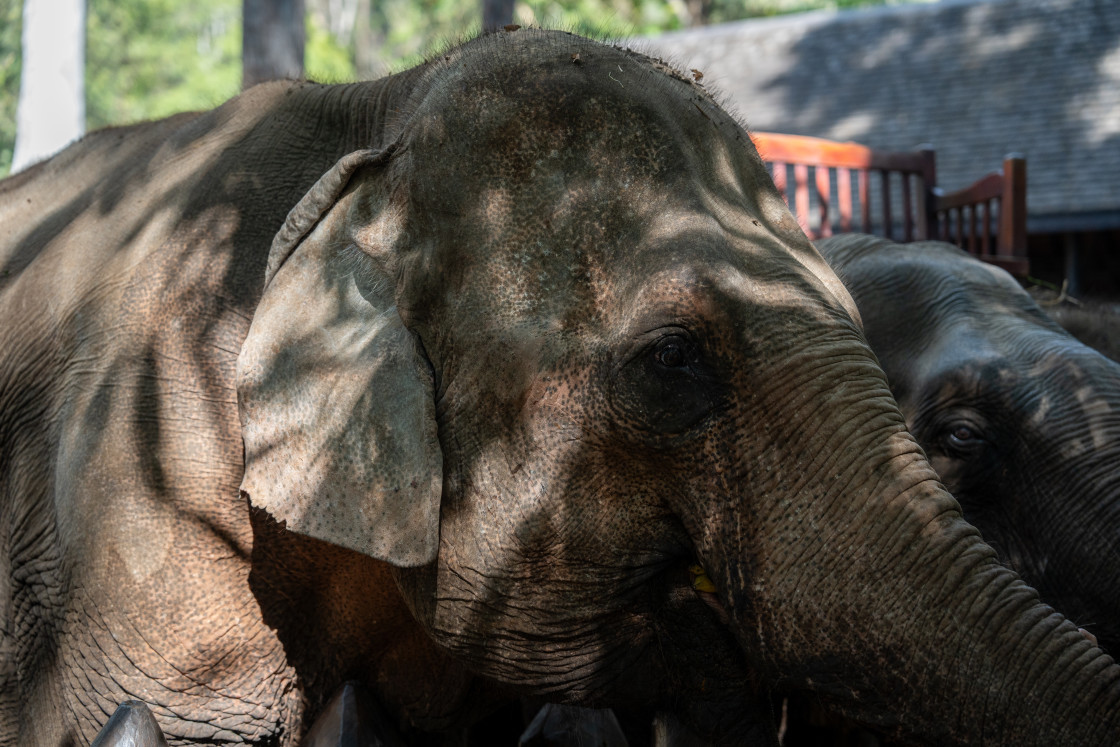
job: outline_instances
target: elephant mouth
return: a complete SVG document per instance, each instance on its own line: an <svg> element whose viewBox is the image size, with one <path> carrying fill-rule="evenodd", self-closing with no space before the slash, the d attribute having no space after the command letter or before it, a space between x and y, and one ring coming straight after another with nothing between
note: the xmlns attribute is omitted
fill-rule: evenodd
<svg viewBox="0 0 1120 747"><path fill-rule="evenodd" d="M691 587L697 598L716 613L722 625L730 625L730 617L726 608L720 599L717 588L708 576L702 566L696 562L688 566Z"/></svg>

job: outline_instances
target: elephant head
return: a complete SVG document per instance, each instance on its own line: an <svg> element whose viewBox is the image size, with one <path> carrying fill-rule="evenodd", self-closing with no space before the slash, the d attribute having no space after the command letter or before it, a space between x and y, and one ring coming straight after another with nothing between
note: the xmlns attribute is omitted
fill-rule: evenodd
<svg viewBox="0 0 1120 747"><path fill-rule="evenodd" d="M869 340L884 369L909 426L968 519L1003 558L1041 592L1042 597L1095 635L1107 651L1120 651L1120 479L1115 472L1120 453L1120 366L1074 339L1053 322L1009 274L944 243L925 242L903 246L872 237L849 235L819 241L817 246L844 281L859 306Z"/></svg>
<svg viewBox="0 0 1120 747"><path fill-rule="evenodd" d="M264 292L239 358L238 391L245 448L244 493L293 530L391 563L401 593L425 634L478 675L523 693L576 705L664 707L721 744L774 739L764 692L776 684L812 689L847 712L911 738L938 742L1000 738L1009 743L1088 742L1117 737L1120 670L1003 566L960 514L909 433L857 322L855 304L789 215L743 129L697 84L642 56L563 34L526 30L483 37L434 60L419 79L385 146L347 156L293 209L272 247Z"/></svg>

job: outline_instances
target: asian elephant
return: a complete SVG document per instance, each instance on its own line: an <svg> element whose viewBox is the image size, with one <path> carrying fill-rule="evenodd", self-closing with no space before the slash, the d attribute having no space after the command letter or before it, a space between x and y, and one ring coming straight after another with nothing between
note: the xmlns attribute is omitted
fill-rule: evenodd
<svg viewBox="0 0 1120 747"><path fill-rule="evenodd" d="M849 234L821 240L815 244L849 289L859 308L868 339L883 368L908 425L969 520L1000 555L1052 604L1096 636L1105 651L1120 652L1120 393L1120 367L1057 326L1009 274L941 241L900 245L877 237Z"/></svg>
<svg viewBox="0 0 1120 747"><path fill-rule="evenodd" d="M743 129L694 81L645 56L558 32L523 29L484 35L407 71L372 83L332 86L287 81L258 86L214 110L97 134L0 185L0 481L3 536L2 744L53 745L89 740L119 701L145 700L171 743L292 745L342 681L367 685L410 738L429 745L513 697L669 712L716 745L775 742L766 692L774 686L806 688L852 717L927 743L1099 744L1120 742L1120 668L997 559L942 486L907 428L858 325L855 304L790 216Z"/></svg>

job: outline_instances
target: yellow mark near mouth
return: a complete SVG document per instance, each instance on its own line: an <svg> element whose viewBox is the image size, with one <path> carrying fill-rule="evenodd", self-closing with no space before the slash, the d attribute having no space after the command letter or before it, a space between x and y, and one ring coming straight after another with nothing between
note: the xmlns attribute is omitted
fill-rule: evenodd
<svg viewBox="0 0 1120 747"><path fill-rule="evenodd" d="M715 593L716 588L702 567L696 564L689 566L689 571L692 577L691 585L695 590L700 592Z"/></svg>

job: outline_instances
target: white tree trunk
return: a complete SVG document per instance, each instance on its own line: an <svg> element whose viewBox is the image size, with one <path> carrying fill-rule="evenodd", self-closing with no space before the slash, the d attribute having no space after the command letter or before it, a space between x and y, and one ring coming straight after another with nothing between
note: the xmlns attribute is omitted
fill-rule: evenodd
<svg viewBox="0 0 1120 747"><path fill-rule="evenodd" d="M52 155L85 132L84 66L85 51L86 0L24 0L22 36L22 69L17 114L17 131L12 166L14 172Z"/></svg>

